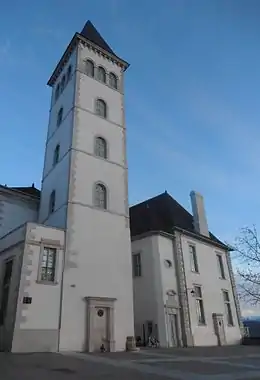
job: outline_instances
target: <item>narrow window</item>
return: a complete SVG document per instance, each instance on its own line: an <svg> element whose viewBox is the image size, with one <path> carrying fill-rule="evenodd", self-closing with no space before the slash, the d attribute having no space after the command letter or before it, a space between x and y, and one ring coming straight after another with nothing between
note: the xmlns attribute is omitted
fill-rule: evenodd
<svg viewBox="0 0 260 380"><path fill-rule="evenodd" d="M61 81L61 93L62 93L65 87L66 80L66 76L64 74Z"/></svg>
<svg viewBox="0 0 260 380"><path fill-rule="evenodd" d="M57 116L57 127L59 127L62 121L63 117L63 108L60 108L60 109Z"/></svg>
<svg viewBox="0 0 260 380"><path fill-rule="evenodd" d="M94 77L94 65L92 61L88 60L86 62L86 74L91 77Z"/></svg>
<svg viewBox="0 0 260 380"><path fill-rule="evenodd" d="M142 270L141 269L141 254L139 253L137 253L132 255L133 269L133 276L136 277L140 277L141 275Z"/></svg>
<svg viewBox="0 0 260 380"><path fill-rule="evenodd" d="M232 326L234 325L232 313L230 300L228 291L223 291L224 304L225 306L225 311L228 325Z"/></svg>
<svg viewBox="0 0 260 380"><path fill-rule="evenodd" d="M95 155L102 158L107 158L107 144L105 139L101 137L97 137L95 140Z"/></svg>
<svg viewBox="0 0 260 380"><path fill-rule="evenodd" d="M198 262L197 258L196 247L193 245L189 245L190 260L191 264L191 269L192 271L197 273L199 272L198 267Z"/></svg>
<svg viewBox="0 0 260 380"><path fill-rule="evenodd" d="M58 163L59 159L60 151L60 145L58 144L55 149L54 151L53 162L53 166L54 166Z"/></svg>
<svg viewBox="0 0 260 380"><path fill-rule="evenodd" d="M96 111L97 115L102 116L100 117L106 118L107 116L107 107L105 102L101 99L97 99L96 104Z"/></svg>
<svg viewBox="0 0 260 380"><path fill-rule="evenodd" d="M225 273L224 269L223 258L221 254L217 254L218 267L220 276L223 279L225 279Z"/></svg>
<svg viewBox="0 0 260 380"><path fill-rule="evenodd" d="M94 203L96 207L103 209L107 209L107 192L106 187L102 184L99 183L95 185Z"/></svg>
<svg viewBox="0 0 260 380"><path fill-rule="evenodd" d="M55 91L55 102L57 100L60 94L60 84L58 84Z"/></svg>
<svg viewBox="0 0 260 380"><path fill-rule="evenodd" d="M98 67L97 76L97 78L100 82L105 83L106 83L106 72L104 68L102 67Z"/></svg>
<svg viewBox="0 0 260 380"><path fill-rule="evenodd" d="M117 78L115 74L113 73L109 73L109 84L112 88L117 89Z"/></svg>
<svg viewBox="0 0 260 380"><path fill-rule="evenodd" d="M49 203L49 214L53 213L55 209L55 201L56 195L55 190L53 190L50 196Z"/></svg>
<svg viewBox="0 0 260 380"><path fill-rule="evenodd" d="M54 282L55 280L56 257L57 253L55 248L44 247L42 258L41 267L41 281Z"/></svg>
<svg viewBox="0 0 260 380"><path fill-rule="evenodd" d="M198 324L205 324L205 318L204 307L203 303L201 286L194 286L195 299L196 303L196 311L198 320Z"/></svg>
<svg viewBox="0 0 260 380"><path fill-rule="evenodd" d="M68 68L67 73L67 84L70 80L72 75L72 67L71 64Z"/></svg>
<svg viewBox="0 0 260 380"><path fill-rule="evenodd" d="M0 316L0 325L4 324L7 312L8 303L10 286L11 282L13 265L13 260L10 260L5 263L4 274L2 285L1 294Z"/></svg>

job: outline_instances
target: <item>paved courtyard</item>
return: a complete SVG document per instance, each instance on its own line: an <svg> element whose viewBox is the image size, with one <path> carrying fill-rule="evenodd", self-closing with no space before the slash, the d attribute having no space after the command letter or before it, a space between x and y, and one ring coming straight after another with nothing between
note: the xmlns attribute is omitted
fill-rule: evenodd
<svg viewBox="0 0 260 380"><path fill-rule="evenodd" d="M192 380L243 380L260 379L260 347L239 346L241 347L177 349L152 349L142 350L137 353L113 353L97 354L67 353L53 354L49 353L27 354L12 354L0 353L0 380L18 380L22 379L31 380L41 380L45 379L52 380L101 379L112 380L127 379L142 380L146 379L157 380L161 379Z"/></svg>

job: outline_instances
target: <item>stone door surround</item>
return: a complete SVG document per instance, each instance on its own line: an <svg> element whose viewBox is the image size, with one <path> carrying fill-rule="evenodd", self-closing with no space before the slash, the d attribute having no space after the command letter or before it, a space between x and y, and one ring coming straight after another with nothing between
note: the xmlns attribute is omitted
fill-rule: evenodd
<svg viewBox="0 0 260 380"><path fill-rule="evenodd" d="M97 297L85 297L87 305L87 326L86 333L87 331L86 342L86 352L94 352L94 347L93 343L94 339L93 335L94 331L94 320L97 307L98 308L106 308L108 315L108 346L110 352L115 352L114 327L114 305L117 298Z"/></svg>

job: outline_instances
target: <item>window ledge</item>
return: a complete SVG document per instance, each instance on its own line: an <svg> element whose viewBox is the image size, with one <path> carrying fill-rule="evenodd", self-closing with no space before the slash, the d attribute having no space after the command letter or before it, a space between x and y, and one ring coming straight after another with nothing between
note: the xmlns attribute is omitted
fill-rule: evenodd
<svg viewBox="0 0 260 380"><path fill-rule="evenodd" d="M58 285L58 282L57 281L51 282L53 281L45 281L37 280L36 283L42 285L49 285L54 286Z"/></svg>
<svg viewBox="0 0 260 380"><path fill-rule="evenodd" d="M224 277L219 277L220 280L226 280L226 278Z"/></svg>
<svg viewBox="0 0 260 380"><path fill-rule="evenodd" d="M227 324L227 327L235 327L235 325L233 324Z"/></svg>
<svg viewBox="0 0 260 380"><path fill-rule="evenodd" d="M207 326L206 322L204 323L198 323L198 326L201 327L206 327Z"/></svg>
<svg viewBox="0 0 260 380"><path fill-rule="evenodd" d="M199 271L191 270L192 273L196 274L200 274L200 272Z"/></svg>

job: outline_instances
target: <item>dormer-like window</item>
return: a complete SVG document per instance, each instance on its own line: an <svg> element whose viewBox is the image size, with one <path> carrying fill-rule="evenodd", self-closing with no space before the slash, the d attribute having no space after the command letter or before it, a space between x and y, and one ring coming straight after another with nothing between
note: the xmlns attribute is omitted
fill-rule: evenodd
<svg viewBox="0 0 260 380"><path fill-rule="evenodd" d="M63 108L61 107L58 113L57 118L57 127L59 127L62 121L63 117Z"/></svg>
<svg viewBox="0 0 260 380"><path fill-rule="evenodd" d="M67 84L69 82L72 76L72 67L71 64L68 68L67 73Z"/></svg>
<svg viewBox="0 0 260 380"><path fill-rule="evenodd" d="M107 106L105 102L101 99L97 99L96 102L96 111L97 115L102 116L100 117L106 118L107 116Z"/></svg>
<svg viewBox="0 0 260 380"><path fill-rule="evenodd" d="M98 67L97 76L97 78L100 82L105 83L106 83L106 72L104 68L102 67Z"/></svg>
<svg viewBox="0 0 260 380"><path fill-rule="evenodd" d="M117 89L118 87L117 78L115 74L113 73L109 73L109 84L112 88Z"/></svg>
<svg viewBox="0 0 260 380"><path fill-rule="evenodd" d="M86 63L86 74L91 77L94 77L94 64L91 60L87 60Z"/></svg>
<svg viewBox="0 0 260 380"><path fill-rule="evenodd" d="M55 102L57 100L60 94L60 85L58 82L55 92Z"/></svg>
<svg viewBox="0 0 260 380"><path fill-rule="evenodd" d="M65 87L66 80L66 76L64 74L61 81L61 91L62 93Z"/></svg>

